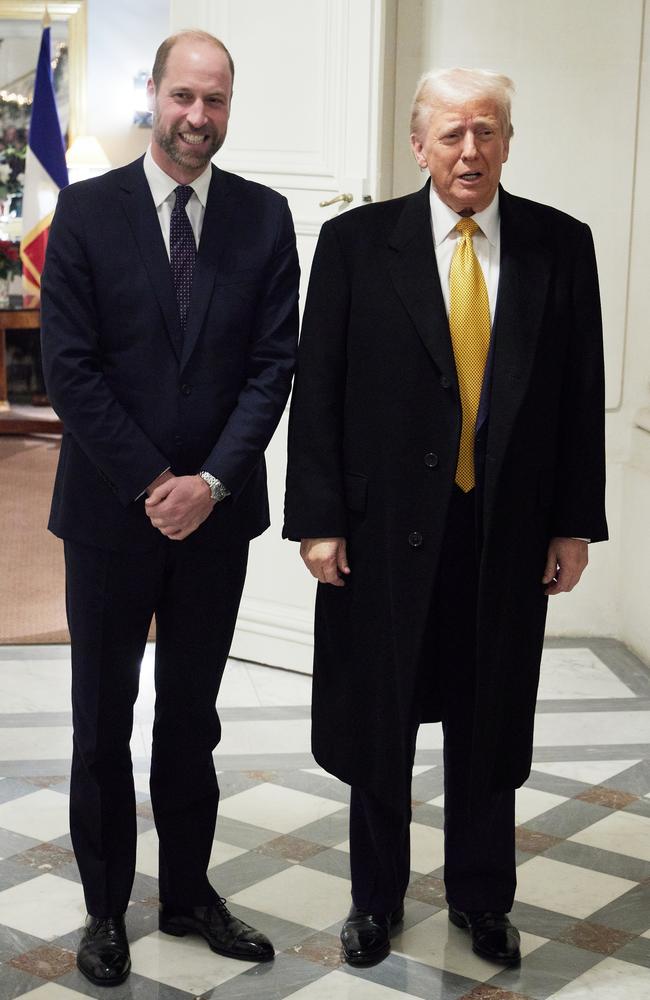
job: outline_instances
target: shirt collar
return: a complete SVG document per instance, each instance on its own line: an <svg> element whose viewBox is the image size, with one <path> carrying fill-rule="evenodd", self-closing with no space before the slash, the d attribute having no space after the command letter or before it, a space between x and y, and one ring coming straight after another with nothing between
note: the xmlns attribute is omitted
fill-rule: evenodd
<svg viewBox="0 0 650 1000"><path fill-rule="evenodd" d="M148 182L156 208L166 201L178 185L178 182L168 175L154 160L149 146L145 154L143 166L146 178ZM205 169L190 185L201 204L205 208L212 175L212 164L208 163Z"/></svg>
<svg viewBox="0 0 650 1000"><path fill-rule="evenodd" d="M431 183L430 188L430 202L432 225L435 245L438 246L450 236L458 222L462 217L442 201ZM498 189L491 203L482 211L477 213L472 217L493 247L498 245L500 219L499 206L499 196Z"/></svg>

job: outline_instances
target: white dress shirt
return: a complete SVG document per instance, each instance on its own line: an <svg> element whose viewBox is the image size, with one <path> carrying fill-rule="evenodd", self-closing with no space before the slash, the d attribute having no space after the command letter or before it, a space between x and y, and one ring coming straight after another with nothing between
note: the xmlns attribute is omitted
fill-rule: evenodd
<svg viewBox="0 0 650 1000"><path fill-rule="evenodd" d="M500 267L500 230L499 197L498 190L488 208L471 216L480 228L473 236L474 249L484 275L488 294L491 324L494 322ZM442 201L431 183L430 190L431 222L437 263L446 310L449 315L449 275L451 262L460 234L454 229L462 217Z"/></svg>
<svg viewBox="0 0 650 1000"><path fill-rule="evenodd" d="M175 202L175 189L179 184L155 163L149 146L144 158L144 172L152 194L168 256L170 255L170 225L171 215ZM212 171L212 166L210 162L202 173L189 186L194 190L187 203L186 210L194 233L197 249L199 245Z"/></svg>

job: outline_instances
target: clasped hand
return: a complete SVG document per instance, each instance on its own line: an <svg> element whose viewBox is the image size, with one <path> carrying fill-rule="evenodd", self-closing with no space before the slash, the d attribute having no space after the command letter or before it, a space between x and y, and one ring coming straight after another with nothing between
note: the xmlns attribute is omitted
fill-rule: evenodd
<svg viewBox="0 0 650 1000"><path fill-rule="evenodd" d="M145 510L153 525L164 535L172 540L183 540L199 527L212 511L214 505L208 484L197 475L175 476L170 472L160 477L147 489L148 497L145 501Z"/></svg>

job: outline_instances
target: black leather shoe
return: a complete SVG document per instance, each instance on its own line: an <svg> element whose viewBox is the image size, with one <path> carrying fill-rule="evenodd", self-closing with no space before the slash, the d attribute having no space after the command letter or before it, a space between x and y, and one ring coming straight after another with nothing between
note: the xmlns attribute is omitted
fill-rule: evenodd
<svg viewBox="0 0 650 1000"><path fill-rule="evenodd" d="M131 969L130 953L125 927L124 917L97 918L87 915L84 932L77 953L77 966L84 976L92 983L99 986L117 986L125 981Z"/></svg>
<svg viewBox="0 0 650 1000"><path fill-rule="evenodd" d="M364 966L376 964L388 956L390 949L390 933L392 928L402 921L404 914L404 908L402 904L390 914L371 914L357 909L353 904L343 925L340 936L346 961L351 965Z"/></svg>
<svg viewBox="0 0 650 1000"><path fill-rule="evenodd" d="M521 960L519 931L511 923L506 914L490 912L461 912L449 905L449 919L455 926L470 930L472 949L480 957L509 966L518 965Z"/></svg>
<svg viewBox="0 0 650 1000"><path fill-rule="evenodd" d="M275 954L273 946L266 936L237 918L227 908L225 899L218 897L212 905L189 908L180 908L161 904L159 915L159 929L165 933L180 937L184 936L188 933L194 933L203 937L214 952L229 957L254 962L263 962L272 960Z"/></svg>

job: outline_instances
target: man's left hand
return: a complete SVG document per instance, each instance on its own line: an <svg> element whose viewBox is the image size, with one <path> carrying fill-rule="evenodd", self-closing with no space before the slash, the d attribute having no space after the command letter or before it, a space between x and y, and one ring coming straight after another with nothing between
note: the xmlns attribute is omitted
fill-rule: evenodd
<svg viewBox="0 0 650 1000"><path fill-rule="evenodd" d="M183 540L199 527L212 511L214 505L208 484L197 475L170 478L155 488L145 503L145 509L153 526L159 529L161 533L172 540Z"/></svg>
<svg viewBox="0 0 650 1000"><path fill-rule="evenodd" d="M542 583L546 585L545 594L551 596L564 592L569 592L577 585L588 562L588 543L580 539L564 537L554 537L550 541Z"/></svg>

